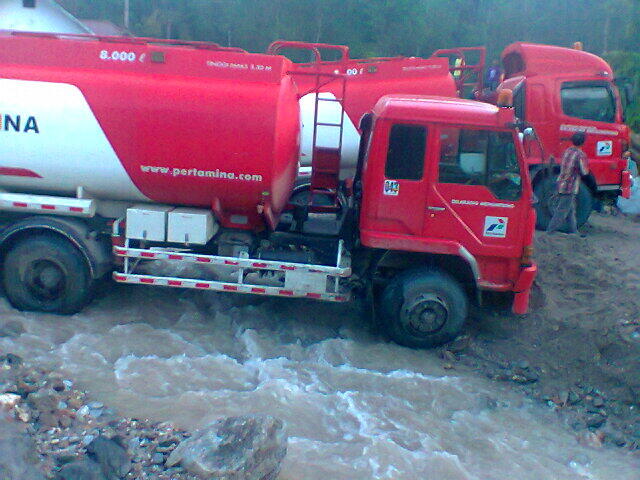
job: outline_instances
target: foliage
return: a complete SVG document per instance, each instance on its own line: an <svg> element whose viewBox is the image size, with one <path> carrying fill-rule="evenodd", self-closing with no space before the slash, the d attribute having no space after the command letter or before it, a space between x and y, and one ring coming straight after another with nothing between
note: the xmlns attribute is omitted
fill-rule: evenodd
<svg viewBox="0 0 640 480"><path fill-rule="evenodd" d="M629 99L629 104L626 110L626 120L630 127L636 131L640 131L640 99L637 94L640 90L640 52L634 52L616 51L605 55L606 60L610 63L616 72L618 79L618 83L621 89L625 91L625 86L629 86L633 94Z"/></svg>
<svg viewBox="0 0 640 480"><path fill-rule="evenodd" d="M485 45L489 50L489 59L495 59L507 44L516 41L529 41L569 46L576 41L582 41L586 49L599 55L610 52L607 56L622 76L633 77L638 87L640 31L640 0L564 0L560 2L545 0L373 0L130 0L131 16L131 29L136 35L213 41L223 45L238 46L251 51L262 51L275 39L301 40L349 45L354 56L414 55L427 56L438 48ZM105 19L121 24L124 0L58 0L72 13L80 18ZM640 105L636 102L629 111L630 119L639 127Z"/></svg>

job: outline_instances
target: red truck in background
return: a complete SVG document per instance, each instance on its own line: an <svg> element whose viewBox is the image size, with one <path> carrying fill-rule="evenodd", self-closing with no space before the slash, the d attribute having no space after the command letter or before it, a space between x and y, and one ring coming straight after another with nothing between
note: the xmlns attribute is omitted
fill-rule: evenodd
<svg viewBox="0 0 640 480"><path fill-rule="evenodd" d="M500 90L507 89L514 91L516 116L523 124L535 128L538 142L525 141L533 185L537 198L538 227L544 229L550 218L550 207L562 153L570 144L570 137L576 131L588 132L584 149L589 159L590 174L585 178L578 196L577 214L579 226L584 224L598 202L613 203L619 195L629 198L632 177L627 169L630 132L624 122L623 107L612 69L603 59L579 49L524 43L515 43L506 48L502 54L504 81L495 92L485 89L486 49L482 47L465 47L436 51L430 59L403 57L352 59L348 47L300 42L276 41L269 47L269 54L305 50L312 53L309 61L294 64L296 72L340 73L345 75L349 93L344 105L347 122L351 121L348 134L343 137L344 169L354 168L357 137L356 125L361 117L382 95L392 93L412 93L473 98L495 104ZM342 94L337 83L318 84L322 94L339 100ZM330 122L342 113L337 107L331 111L320 106L317 111ZM307 75L297 81L308 88L313 87L313 76ZM310 144L311 129L303 129L303 144ZM444 60L452 75L446 75ZM308 167L309 163L303 156L302 163ZM326 60L331 54L338 59ZM320 130L321 137L329 133Z"/></svg>
<svg viewBox="0 0 640 480"><path fill-rule="evenodd" d="M630 143L630 130L624 123L623 103L612 69L602 58L582 50L580 43L571 48L519 42L506 47L501 56L504 80L495 93L488 91L483 86L486 52L484 48L469 48L441 50L434 53L434 57L448 57L461 95L469 95L487 101L494 101L499 91L505 89L513 90L516 115L525 124L533 127L542 145L542 152L534 147L528 156L534 190L538 199L536 206L539 228L545 229L550 219L550 207L555 189L555 181L562 153L571 143L570 139L573 133L580 131L587 133L587 140L583 148L588 157L590 173L584 178L577 200L578 225L584 225L597 203L614 204L618 196L630 198L631 176L628 166ZM467 64L470 54L475 59ZM553 157L550 169L549 157Z"/></svg>
<svg viewBox="0 0 640 480"><path fill-rule="evenodd" d="M319 121L316 109L312 126L311 189L344 198L340 205L290 204L300 160L301 97L331 82L343 93L348 79L340 72L298 73L284 56L257 54L207 43L142 39L2 32L0 38L0 254L4 291L13 306L23 310L68 314L81 310L89 301L98 281L109 273L118 283L342 302L358 297L370 298L379 322L395 342L414 347L434 346L453 339L461 330L470 305L496 292L510 296L515 313L525 314L537 268L532 259L535 214L527 164L508 91L499 106L452 97L397 94L376 99L360 124L362 135L352 179L340 180L344 115L335 122ZM336 144L318 144L320 128L336 129ZM313 88L300 87L311 78ZM441 60L426 63L447 67Z"/></svg>

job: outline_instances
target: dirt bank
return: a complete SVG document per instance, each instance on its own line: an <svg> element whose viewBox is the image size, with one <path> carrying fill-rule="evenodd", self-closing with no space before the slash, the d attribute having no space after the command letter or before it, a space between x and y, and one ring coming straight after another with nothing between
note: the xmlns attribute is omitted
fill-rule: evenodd
<svg viewBox="0 0 640 480"><path fill-rule="evenodd" d="M578 430L588 428L609 442L632 449L640 448L640 217L606 216L595 214L581 236L551 235L538 235L536 246L540 271L533 300L533 313L526 317L517 317L509 314L491 313L469 325L470 342L460 358L463 363L498 381L512 382L527 393L557 408L568 422Z"/></svg>

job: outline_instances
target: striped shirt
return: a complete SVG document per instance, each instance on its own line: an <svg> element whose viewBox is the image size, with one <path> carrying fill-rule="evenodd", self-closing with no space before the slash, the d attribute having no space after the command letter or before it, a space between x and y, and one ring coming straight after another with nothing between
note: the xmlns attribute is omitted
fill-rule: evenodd
<svg viewBox="0 0 640 480"><path fill-rule="evenodd" d="M565 150L562 158L561 167L561 171L557 182L558 193L563 194L578 194L580 183L580 177L589 173L587 165L587 158L584 152L579 147L571 146Z"/></svg>

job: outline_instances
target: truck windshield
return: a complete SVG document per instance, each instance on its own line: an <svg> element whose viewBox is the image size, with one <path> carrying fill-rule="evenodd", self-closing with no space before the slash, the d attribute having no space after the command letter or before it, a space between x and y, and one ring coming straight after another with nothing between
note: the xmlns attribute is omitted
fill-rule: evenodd
<svg viewBox="0 0 640 480"><path fill-rule="evenodd" d="M572 117L589 120L611 123L616 122L616 102L610 85L603 82L567 82L562 85L561 91L562 107L564 114Z"/></svg>
<svg viewBox="0 0 640 480"><path fill-rule="evenodd" d="M522 180L516 150L512 133L491 131L454 128L446 128L441 131L441 157L439 167L439 178L441 183L449 183L469 185L482 185L487 187L496 198L504 200L516 200L520 198L522 187Z"/></svg>

